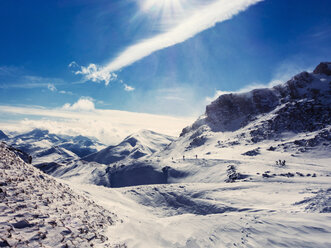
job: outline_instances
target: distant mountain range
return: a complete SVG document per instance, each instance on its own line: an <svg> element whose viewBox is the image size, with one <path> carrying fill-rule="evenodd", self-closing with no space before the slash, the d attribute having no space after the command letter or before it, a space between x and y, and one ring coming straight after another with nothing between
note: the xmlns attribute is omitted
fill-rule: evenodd
<svg viewBox="0 0 331 248"><path fill-rule="evenodd" d="M17 135L9 136L0 131L0 140L2 140L14 147L32 156L32 163L37 164L47 162L55 162L62 163L77 159L79 158L95 152L105 147L106 146L94 139L82 136L76 136L60 135L51 133L47 130L35 129L31 131Z"/></svg>

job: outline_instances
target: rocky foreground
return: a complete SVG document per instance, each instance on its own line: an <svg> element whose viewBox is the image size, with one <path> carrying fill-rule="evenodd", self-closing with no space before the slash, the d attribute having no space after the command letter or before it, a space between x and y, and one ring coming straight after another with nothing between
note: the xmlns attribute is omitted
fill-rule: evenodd
<svg viewBox="0 0 331 248"><path fill-rule="evenodd" d="M107 229L114 224L117 219L116 215L101 207L85 196L76 193L64 184L59 182L35 168L31 165L26 163L13 152L9 148L5 143L0 143L0 247L100 247L110 247L110 238L106 236ZM118 245L115 247L122 247L124 246Z"/></svg>

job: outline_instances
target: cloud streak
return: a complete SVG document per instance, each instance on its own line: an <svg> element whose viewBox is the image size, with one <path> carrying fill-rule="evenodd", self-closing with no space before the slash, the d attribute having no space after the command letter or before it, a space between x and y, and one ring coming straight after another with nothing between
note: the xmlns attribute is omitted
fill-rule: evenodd
<svg viewBox="0 0 331 248"><path fill-rule="evenodd" d="M85 68L93 67L91 71L86 70L82 73L89 79L93 81L98 81L103 80L106 84L110 82L105 75L109 75L113 72L130 65L155 52L163 49L183 42L193 37L199 33L216 25L216 24L232 18L240 12L245 10L250 6L264 0L216 0L203 7L198 8L190 15L186 18L180 20L178 24L170 29L160 34L148 39L144 40L126 48L121 54L108 64L102 67L96 67L92 64Z"/></svg>

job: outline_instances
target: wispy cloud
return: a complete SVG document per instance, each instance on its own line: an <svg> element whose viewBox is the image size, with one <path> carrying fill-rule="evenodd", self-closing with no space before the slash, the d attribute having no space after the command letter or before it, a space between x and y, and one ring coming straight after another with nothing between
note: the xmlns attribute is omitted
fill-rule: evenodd
<svg viewBox="0 0 331 248"><path fill-rule="evenodd" d="M54 84L49 83L47 86L48 89L53 92L56 91L57 91L57 90Z"/></svg>
<svg viewBox="0 0 331 248"><path fill-rule="evenodd" d="M135 88L124 83L124 90L127 91L134 91L135 89Z"/></svg>
<svg viewBox="0 0 331 248"><path fill-rule="evenodd" d="M70 91L66 91L57 88L69 84L61 78L47 77L33 75L29 75L23 68L17 67L2 66L0 69L0 89L35 89L39 88L43 89L47 89L52 92L57 93L71 95L75 95Z"/></svg>
<svg viewBox="0 0 331 248"><path fill-rule="evenodd" d="M185 18L180 18L177 24L168 30L153 37L139 42L126 48L121 54L109 63L104 66L97 66L93 63L86 67L82 67L78 74L82 74L88 79L94 81L104 81L107 85L112 77L112 73L137 61L155 52L168 47L181 43L203 31L212 27L219 23L232 18L234 16L240 12L245 10L250 6L263 0L215 0L210 2L203 7L198 7Z"/></svg>
<svg viewBox="0 0 331 248"><path fill-rule="evenodd" d="M62 94L72 95L74 94L70 91L68 91L60 90L59 93Z"/></svg>

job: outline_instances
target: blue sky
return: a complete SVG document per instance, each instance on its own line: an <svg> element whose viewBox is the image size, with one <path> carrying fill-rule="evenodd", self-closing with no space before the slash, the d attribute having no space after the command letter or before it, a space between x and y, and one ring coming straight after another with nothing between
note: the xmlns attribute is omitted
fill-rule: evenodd
<svg viewBox="0 0 331 248"><path fill-rule="evenodd" d="M35 114L29 115L5 110L5 106L54 110L62 109L65 104L72 107L80 99L92 103L94 109L103 110L118 110L188 118L194 118L203 113L206 104L220 91L236 91L256 85L266 85L274 81L284 81L294 74L303 70L311 70L321 61L329 61L331 56L331 0L267 0L263 1L253 0L73 0L23 0L19 1L1 0L0 5L0 100L1 123L12 122L24 119L34 120L47 117Z"/></svg>

